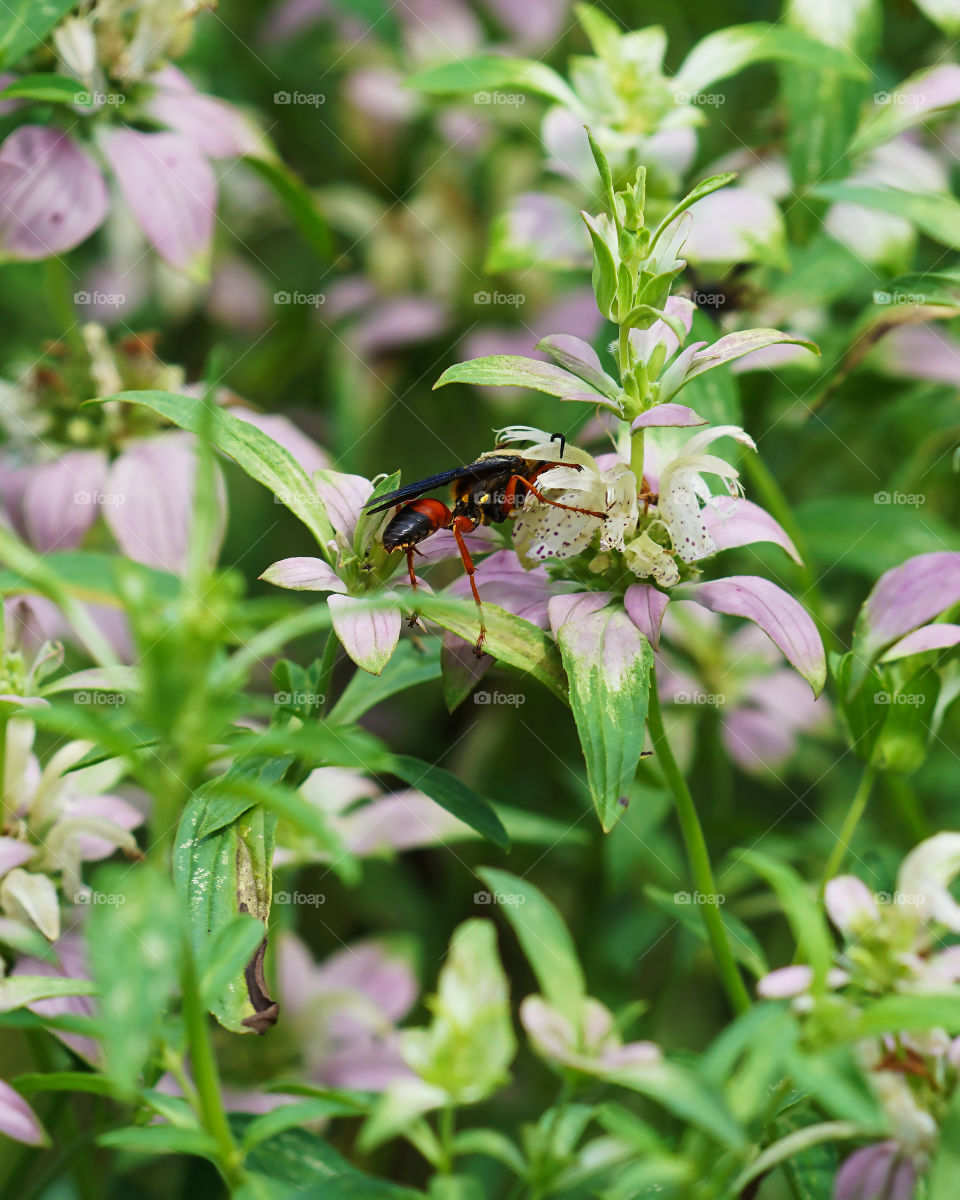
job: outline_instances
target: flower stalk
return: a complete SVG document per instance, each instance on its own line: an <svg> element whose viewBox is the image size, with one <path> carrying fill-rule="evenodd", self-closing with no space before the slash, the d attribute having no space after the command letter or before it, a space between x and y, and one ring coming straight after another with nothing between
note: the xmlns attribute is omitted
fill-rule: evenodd
<svg viewBox="0 0 960 1200"><path fill-rule="evenodd" d="M663 722L655 677L651 677L648 724L659 764L674 798L679 823L694 884L704 900L702 907L704 921L719 977L732 1007L737 1014L750 1008L750 998L734 957L726 928L722 919L715 880L703 831L690 790L671 750Z"/></svg>

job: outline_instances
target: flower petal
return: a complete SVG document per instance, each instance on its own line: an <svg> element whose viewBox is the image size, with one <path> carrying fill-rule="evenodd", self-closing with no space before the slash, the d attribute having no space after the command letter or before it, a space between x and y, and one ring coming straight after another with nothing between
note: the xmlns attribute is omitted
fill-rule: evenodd
<svg viewBox="0 0 960 1200"><path fill-rule="evenodd" d="M449 840L459 840L473 836L467 826L422 793L412 791L392 794L354 809L339 820L338 826L348 849L356 855L369 856L392 851L444 844Z"/></svg>
<svg viewBox="0 0 960 1200"><path fill-rule="evenodd" d="M35 548L44 553L75 548L81 543L87 531L95 521L106 478L107 464L105 455L101 451L77 450L69 452L59 459L42 465L32 470L22 498L22 516L29 540Z"/></svg>
<svg viewBox="0 0 960 1200"><path fill-rule="evenodd" d="M778 522L762 507L744 498L728 496L717 496L701 510L708 532L713 541L717 551L762 542L772 542L780 546L799 564L801 560L790 537Z"/></svg>
<svg viewBox="0 0 960 1200"><path fill-rule="evenodd" d="M236 404L228 409L230 415L252 424L290 452L311 478L317 470L329 468L329 456L313 439L288 418L280 414L259 412Z"/></svg>
<svg viewBox="0 0 960 1200"><path fill-rule="evenodd" d="M799 602L771 581L755 576L732 576L684 588L684 598L693 599L712 611L745 618L755 622L781 650L789 661L808 682L818 696L826 680L826 662L822 642L813 620Z"/></svg>
<svg viewBox="0 0 960 1200"><path fill-rule="evenodd" d="M656 650L659 646L660 632L664 614L670 599L666 594L650 584L632 584L627 590L624 596L624 606L628 616Z"/></svg>
<svg viewBox="0 0 960 1200"><path fill-rule="evenodd" d="M197 466L196 444L192 435L175 431L136 443L124 451L111 466L107 481L104 511L106 521L123 552L135 561L180 575L187 567L193 518L193 500ZM219 467L215 465L219 531L214 551L218 549L225 527L225 489Z"/></svg>
<svg viewBox="0 0 960 1200"><path fill-rule="evenodd" d="M56 887L46 875L27 871L18 867L9 872L0 883L0 902L9 914L32 922L51 941L57 940L60 930L60 910Z"/></svg>
<svg viewBox="0 0 960 1200"><path fill-rule="evenodd" d="M328 599L334 630L349 655L357 665L375 675L379 675L391 658L398 642L401 629L401 616L398 608L376 611L362 610L357 612L357 606L363 606L365 602L347 595L331 594Z"/></svg>
<svg viewBox="0 0 960 1200"><path fill-rule="evenodd" d="M0 1079L0 1132L13 1139L29 1145L43 1146L49 1143L47 1135L35 1114L23 1097L5 1082Z"/></svg>
<svg viewBox="0 0 960 1200"><path fill-rule="evenodd" d="M916 556L884 573L871 591L857 619L854 637L854 645L859 657L868 664L878 653L905 634L925 624L960 600L960 552L937 551Z"/></svg>
<svg viewBox="0 0 960 1200"><path fill-rule="evenodd" d="M31 125L21 127L8 136L0 147L0 248L6 256L26 260L40 259L67 251L86 239L105 219L109 206L109 193L103 176L91 157L64 133L52 128Z"/></svg>
<svg viewBox="0 0 960 1200"><path fill-rule="evenodd" d="M548 604L549 620L552 632L556 635L561 627L571 621L578 621L606 607L611 598L611 594L603 592L583 592L553 597Z"/></svg>
<svg viewBox="0 0 960 1200"><path fill-rule="evenodd" d="M827 882L824 893L824 903L831 921L842 932L858 938L879 919L879 911L874 894L858 877L849 875L835 877Z"/></svg>
<svg viewBox="0 0 960 1200"><path fill-rule="evenodd" d="M631 432L643 428L684 427L708 425L707 419L702 417L692 409L682 404L669 402L658 405L637 417L631 424Z"/></svg>
<svg viewBox="0 0 960 1200"><path fill-rule="evenodd" d="M813 972L809 965L797 964L773 970L757 982L757 994L766 999L791 998L802 994L808 990L812 982Z"/></svg>
<svg viewBox="0 0 960 1200"><path fill-rule="evenodd" d="M329 520L336 533L351 542L363 506L369 499L373 491L373 484L364 477L324 469L316 475L316 488L325 506Z"/></svg>
<svg viewBox="0 0 960 1200"><path fill-rule="evenodd" d="M12 837L2 836L0 840L0 876L13 869L21 866L33 856L34 848L28 844Z"/></svg>
<svg viewBox="0 0 960 1200"><path fill-rule="evenodd" d="M960 874L960 832L942 832L918 844L903 860L897 878L897 891L915 898L923 897L922 910L951 930L960 931L960 906L949 891L950 885Z"/></svg>
<svg viewBox="0 0 960 1200"><path fill-rule="evenodd" d="M880 662L888 662L927 651L955 646L960 642L960 625L947 623L938 623L925 626L913 631L896 643L881 656Z"/></svg>
<svg viewBox="0 0 960 1200"><path fill-rule="evenodd" d="M313 557L291 557L274 563L258 577L264 581L287 589L345 593L347 587L339 578L333 568L322 559Z"/></svg>
<svg viewBox="0 0 960 1200"><path fill-rule="evenodd" d="M198 92L188 78L174 66L168 64L149 78L156 89L145 105L146 111L159 123L181 135L210 157L239 157L253 152L260 138L252 123L238 110L223 100Z"/></svg>
<svg viewBox="0 0 960 1200"><path fill-rule="evenodd" d="M216 200L216 179L209 161L193 144L179 134L166 132L146 133L122 127L106 129L102 135L102 148L138 224L161 257L193 278L203 281L208 277Z"/></svg>
<svg viewBox="0 0 960 1200"><path fill-rule="evenodd" d="M814 344L802 336L768 328L757 328L728 334L694 355L685 376L685 383L720 365L739 359L744 356L777 344L794 344L799 345L815 353L820 353Z"/></svg>

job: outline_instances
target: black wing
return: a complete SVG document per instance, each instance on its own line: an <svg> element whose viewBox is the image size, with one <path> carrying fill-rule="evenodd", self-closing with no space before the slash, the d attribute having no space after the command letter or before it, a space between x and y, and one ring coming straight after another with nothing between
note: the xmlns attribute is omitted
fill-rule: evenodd
<svg viewBox="0 0 960 1200"><path fill-rule="evenodd" d="M501 457L490 457L428 477L376 498L363 507L370 513L377 513L401 502L415 499L435 489L462 479L468 479L478 481L501 474L507 469L515 467L521 455L510 455Z"/></svg>

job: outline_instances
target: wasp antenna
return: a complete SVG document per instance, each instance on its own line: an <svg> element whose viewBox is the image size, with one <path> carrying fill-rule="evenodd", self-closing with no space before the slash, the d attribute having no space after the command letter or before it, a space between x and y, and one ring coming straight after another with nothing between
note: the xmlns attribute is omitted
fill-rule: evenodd
<svg viewBox="0 0 960 1200"><path fill-rule="evenodd" d="M554 433L551 437L550 441L559 441L560 445L560 458L563 458L566 442L565 434L559 433Z"/></svg>

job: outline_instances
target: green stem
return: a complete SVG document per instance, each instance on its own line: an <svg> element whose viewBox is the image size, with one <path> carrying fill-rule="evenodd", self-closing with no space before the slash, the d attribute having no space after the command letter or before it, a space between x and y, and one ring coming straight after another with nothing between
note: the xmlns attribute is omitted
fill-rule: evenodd
<svg viewBox="0 0 960 1200"><path fill-rule="evenodd" d="M877 774L876 767L869 763L864 766L859 784L824 870L822 878L822 886L839 873L851 841L866 808Z"/></svg>
<svg viewBox="0 0 960 1200"><path fill-rule="evenodd" d="M328 634L325 642L319 664L319 686L320 694L323 698L318 707L321 715L329 710L331 697L333 675L340 641L332 630Z"/></svg>
<svg viewBox="0 0 960 1200"><path fill-rule="evenodd" d="M682 773L671 751L664 727L655 678L651 676L648 722L658 763L673 794L690 868L700 901L705 925L719 976L734 1011L739 1013L750 1008L750 998L733 955L727 931L721 916L718 895L705 839L693 799Z"/></svg>
<svg viewBox="0 0 960 1200"><path fill-rule="evenodd" d="M79 320L74 307L73 292L63 260L54 255L45 260L44 268L47 296L51 312L57 325L81 364L87 360L87 351L79 326Z"/></svg>
<svg viewBox="0 0 960 1200"><path fill-rule="evenodd" d="M198 1104L198 1115L204 1128L220 1148L218 1166L231 1192L241 1186L246 1176L242 1167L242 1155L234 1140L222 1101L220 1082L206 1013L200 994L196 966L191 946L187 943L184 947L183 988L183 1014L188 1040L190 1060Z"/></svg>
<svg viewBox="0 0 960 1200"><path fill-rule="evenodd" d="M631 437L631 444L630 467L636 477L638 487L643 490L643 474L645 446L644 441L644 431L641 427Z"/></svg>
<svg viewBox="0 0 960 1200"><path fill-rule="evenodd" d="M455 1110L452 1104L447 1104L440 1111L438 1115L438 1138L442 1153L442 1159L438 1169L440 1174L447 1175L452 1173L455 1159L453 1147L455 1128Z"/></svg>

